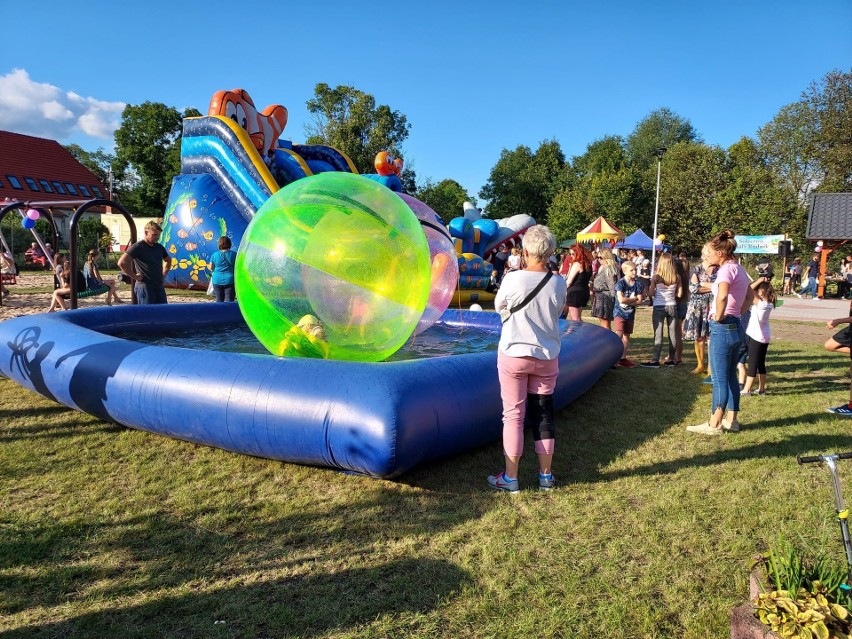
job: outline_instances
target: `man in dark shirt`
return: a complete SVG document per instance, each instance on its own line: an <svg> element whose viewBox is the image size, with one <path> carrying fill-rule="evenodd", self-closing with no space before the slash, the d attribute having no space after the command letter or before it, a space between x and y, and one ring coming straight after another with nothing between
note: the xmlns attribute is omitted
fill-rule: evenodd
<svg viewBox="0 0 852 639"><path fill-rule="evenodd" d="M498 248L498 252L495 254L493 262L494 270L496 273L496 283L500 285L505 269L508 256L505 245L501 244Z"/></svg>
<svg viewBox="0 0 852 639"><path fill-rule="evenodd" d="M171 267L171 260L165 248L158 242L162 229L156 222L151 221L146 225L144 240L136 242L119 258L118 265L122 272L134 281L134 290L138 304L163 304L168 303L163 282Z"/></svg>
<svg viewBox="0 0 852 639"><path fill-rule="evenodd" d="M805 266L806 271L807 283L796 295L801 299L806 294L810 293L814 299L820 299L817 295L817 281L820 272L819 255L815 253L810 262Z"/></svg>

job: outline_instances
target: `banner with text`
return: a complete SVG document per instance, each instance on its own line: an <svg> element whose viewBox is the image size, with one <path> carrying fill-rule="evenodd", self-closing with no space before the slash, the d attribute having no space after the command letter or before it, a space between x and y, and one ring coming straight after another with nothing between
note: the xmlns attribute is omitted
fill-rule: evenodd
<svg viewBox="0 0 852 639"><path fill-rule="evenodd" d="M737 242L737 248L735 253L758 254L778 254L779 243L785 239L785 235L771 235L745 236L737 235L735 238Z"/></svg>

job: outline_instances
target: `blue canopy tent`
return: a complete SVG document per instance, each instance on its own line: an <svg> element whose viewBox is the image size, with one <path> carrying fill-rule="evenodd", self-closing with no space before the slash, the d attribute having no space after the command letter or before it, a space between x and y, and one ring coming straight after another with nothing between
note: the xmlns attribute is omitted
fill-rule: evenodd
<svg viewBox="0 0 852 639"><path fill-rule="evenodd" d="M637 229L635 232L623 240L618 242L613 246L613 250L620 249L638 249L650 251L653 246L652 239L644 233L641 229ZM670 251L672 245L664 244L657 244L657 250Z"/></svg>

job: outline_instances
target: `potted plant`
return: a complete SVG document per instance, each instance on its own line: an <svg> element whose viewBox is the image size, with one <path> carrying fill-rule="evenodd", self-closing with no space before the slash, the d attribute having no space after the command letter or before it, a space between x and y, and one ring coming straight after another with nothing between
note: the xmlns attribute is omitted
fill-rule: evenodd
<svg viewBox="0 0 852 639"><path fill-rule="evenodd" d="M779 540L766 556L758 556L753 564L750 579L750 603L734 609L731 615L731 639L767 639L776 637L810 639L852 639L852 617L848 611L849 597L846 581L847 575L846 567L822 554L814 556L796 549L790 543Z"/></svg>

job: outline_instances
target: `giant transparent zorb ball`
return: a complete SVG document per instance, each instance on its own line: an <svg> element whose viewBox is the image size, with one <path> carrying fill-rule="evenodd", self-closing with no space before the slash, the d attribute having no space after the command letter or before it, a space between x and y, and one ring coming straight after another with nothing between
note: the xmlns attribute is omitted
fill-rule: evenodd
<svg viewBox="0 0 852 639"><path fill-rule="evenodd" d="M411 209L394 193L378 183L350 173L328 172L298 180L275 193L257 212L241 240L235 270L236 297L246 322L259 341L274 355L369 361L382 361L397 351L411 335L422 316L430 293L430 254L425 235Z"/></svg>
<svg viewBox="0 0 852 639"><path fill-rule="evenodd" d="M447 229L436 212L427 205L415 198L403 193L396 193L400 198L409 206L420 222L428 243L431 263L431 284L430 293L426 308L414 332L415 336L434 324L449 306L458 284L459 270L454 242Z"/></svg>

